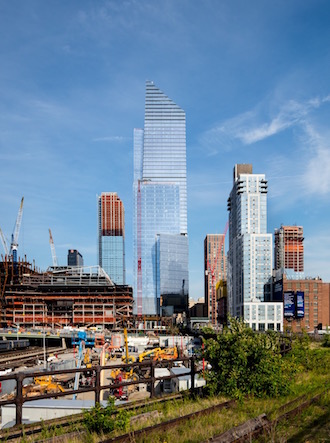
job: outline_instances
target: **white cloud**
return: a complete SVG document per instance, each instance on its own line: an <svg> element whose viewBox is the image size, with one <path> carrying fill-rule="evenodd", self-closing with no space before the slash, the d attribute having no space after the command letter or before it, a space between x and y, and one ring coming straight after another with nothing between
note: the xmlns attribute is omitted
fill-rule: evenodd
<svg viewBox="0 0 330 443"><path fill-rule="evenodd" d="M268 122L260 123L265 113L265 103L261 103L252 110L248 111L215 126L203 134L200 139L201 143L210 155L214 155L215 145L219 151L224 149L229 150L235 144L234 140L237 139L245 145L249 145L261 141L296 125L304 124L307 117L312 111L319 108L325 103L330 102L330 95L322 98L316 97L310 99L304 102L299 102L293 99L289 100L282 104L274 116Z"/></svg>
<svg viewBox="0 0 330 443"><path fill-rule="evenodd" d="M276 116L272 118L270 122L264 123L260 125L256 125L251 119L242 119L239 125L234 126L231 130L233 136L240 139L245 144L251 144L262 140L278 133L290 127L303 122L305 118L311 111L320 107L323 102L328 101L328 97L321 99L316 97L304 102L300 103L294 100L290 100L283 104ZM245 115L250 117L254 114L245 114Z"/></svg>
<svg viewBox="0 0 330 443"><path fill-rule="evenodd" d="M304 141L305 145L308 149L308 158L305 169L303 183L304 190L306 194L330 195L330 149L329 134L324 135L320 133L310 124L305 124L305 132L306 136Z"/></svg>

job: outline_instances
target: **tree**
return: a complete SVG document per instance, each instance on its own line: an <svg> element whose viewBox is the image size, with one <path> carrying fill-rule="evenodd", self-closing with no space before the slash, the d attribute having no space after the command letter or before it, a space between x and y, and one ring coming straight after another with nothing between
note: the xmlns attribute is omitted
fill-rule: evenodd
<svg viewBox="0 0 330 443"><path fill-rule="evenodd" d="M288 359L282 357L280 351L279 335L272 331L261 334L253 331L243 321L231 318L230 327L225 329L223 333L204 340L204 357L211 365L212 369L205 374L209 390L213 393L221 393L232 397L239 398L248 394L260 397L267 396L278 396L289 392L292 376L295 371L295 365Z"/></svg>

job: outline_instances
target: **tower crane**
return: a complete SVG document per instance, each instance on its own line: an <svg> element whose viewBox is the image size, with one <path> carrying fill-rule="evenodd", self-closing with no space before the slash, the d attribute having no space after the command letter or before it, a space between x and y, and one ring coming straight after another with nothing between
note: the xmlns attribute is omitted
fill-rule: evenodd
<svg viewBox="0 0 330 443"><path fill-rule="evenodd" d="M5 253L8 257L9 253L7 243L5 237L1 228L0 229L0 235L2 242L5 252Z"/></svg>
<svg viewBox="0 0 330 443"><path fill-rule="evenodd" d="M216 254L215 259L212 265L211 264L209 260L207 260L207 267L208 275L211 276L211 284L212 296L211 300L212 312L211 321L212 325L216 325L216 284L215 273L218 261L221 255L221 251L224 243L225 238L228 228L229 224L228 221L227 221L221 241L219 242L219 246Z"/></svg>
<svg viewBox="0 0 330 443"><path fill-rule="evenodd" d="M8 247L8 245L5 237L0 227L0 235L1 239L5 252L7 256L11 255L14 263L17 263L17 258L18 240L22 219L23 207L24 197L22 197L17 217L13 232L11 238L10 250Z"/></svg>
<svg viewBox="0 0 330 443"><path fill-rule="evenodd" d="M141 216L141 187L140 180L138 180L137 199L137 313L138 317L142 317L142 255L141 253L142 249L141 245L142 241L141 236L142 238L141 223L142 225Z"/></svg>
<svg viewBox="0 0 330 443"><path fill-rule="evenodd" d="M58 265L58 263L56 254L55 247L51 231L51 229L49 229L49 240L51 249L53 265L55 267L59 266Z"/></svg>
<svg viewBox="0 0 330 443"><path fill-rule="evenodd" d="M13 261L15 264L17 260L18 238L20 230L22 219L23 209L24 197L22 197L17 217L16 222L12 236L10 251L13 257Z"/></svg>

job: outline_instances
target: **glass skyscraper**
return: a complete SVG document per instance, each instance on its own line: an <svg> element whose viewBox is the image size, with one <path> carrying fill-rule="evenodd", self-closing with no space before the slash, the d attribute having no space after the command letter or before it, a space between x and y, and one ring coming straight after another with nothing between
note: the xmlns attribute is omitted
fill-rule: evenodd
<svg viewBox="0 0 330 443"><path fill-rule="evenodd" d="M98 262L114 283L118 285L125 285L125 230L124 207L122 202L115 192L104 192L98 198Z"/></svg>
<svg viewBox="0 0 330 443"><path fill-rule="evenodd" d="M160 307L166 299L173 295L188 297L189 286L188 279L187 200L186 167L186 123L184 111L153 84L150 80L146 84L145 115L144 129L134 129L134 182L133 186L134 200L134 285L135 313L140 314L160 315ZM175 261L179 270L175 275L172 270ZM178 243L183 245L182 253L178 254Z"/></svg>
<svg viewBox="0 0 330 443"><path fill-rule="evenodd" d="M265 292L269 286L272 275L272 235L267 233L267 200L268 184L264 174L252 174L252 165L235 165L233 187L228 200L229 220L228 283L227 287L228 293L228 311L232 316L244 318L253 329L263 330L268 329L283 329L283 305L279 303L263 303L270 297Z"/></svg>

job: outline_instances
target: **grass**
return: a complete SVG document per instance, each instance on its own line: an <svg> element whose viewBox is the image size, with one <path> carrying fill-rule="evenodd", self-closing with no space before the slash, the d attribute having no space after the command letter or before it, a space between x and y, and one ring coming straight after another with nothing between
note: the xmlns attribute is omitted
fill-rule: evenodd
<svg viewBox="0 0 330 443"><path fill-rule="evenodd" d="M318 363L313 370L299 373L294 382L292 393L288 396L276 398L250 398L237 403L236 407L213 412L182 423L166 431L156 432L149 436L134 436L134 431L165 421L222 403L228 399L220 396L194 399L187 396L182 399L175 399L166 403L149 405L142 411L138 409L131 414L134 415L155 410L159 410L160 416L156 419L150 419L141 423L137 423L128 430L132 433L132 442L137 443L198 443L219 434L263 413L275 423L266 435L252 441L266 443L330 443L330 417L329 392L322 397L320 401L310 406L299 415L284 422L276 423L276 419L286 411L283 405L303 395L308 399L330 387L330 378L328 369L330 365L330 349L323 349L318 356ZM66 443L97 443L103 439L118 436L124 432L116 431L106 436L88 433L78 438L67 438ZM45 439L61 433L61 429L45 428L42 437ZM71 429L65 429L62 433L77 431L77 424ZM35 436L29 440L26 436L24 442L38 441ZM297 404L293 404L289 409L293 409Z"/></svg>

